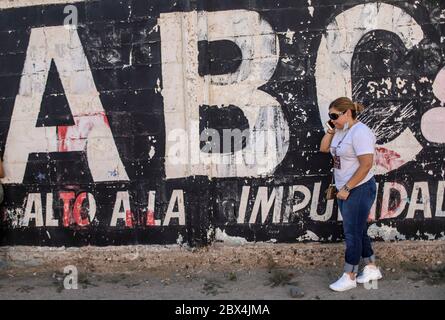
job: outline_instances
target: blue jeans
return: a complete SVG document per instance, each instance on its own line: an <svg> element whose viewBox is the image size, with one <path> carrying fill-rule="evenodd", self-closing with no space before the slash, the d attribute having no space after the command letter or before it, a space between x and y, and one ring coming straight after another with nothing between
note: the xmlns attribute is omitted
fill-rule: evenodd
<svg viewBox="0 0 445 320"><path fill-rule="evenodd" d="M367 233L368 226L367 222L367 218L376 196L376 183L374 177L366 182L352 189L347 199L343 200L337 199L338 206L341 212L343 219L343 227L346 245L345 260L345 266L344 271L357 273L360 260L362 256L367 263L376 261L372 248L370 238Z"/></svg>

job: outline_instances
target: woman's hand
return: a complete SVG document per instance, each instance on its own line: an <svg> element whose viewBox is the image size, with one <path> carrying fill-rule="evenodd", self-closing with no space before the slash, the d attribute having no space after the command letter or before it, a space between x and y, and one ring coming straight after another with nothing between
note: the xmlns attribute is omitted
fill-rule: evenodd
<svg viewBox="0 0 445 320"><path fill-rule="evenodd" d="M349 194L349 192L343 189L342 189L337 192L337 198L341 200L346 200L348 198Z"/></svg>

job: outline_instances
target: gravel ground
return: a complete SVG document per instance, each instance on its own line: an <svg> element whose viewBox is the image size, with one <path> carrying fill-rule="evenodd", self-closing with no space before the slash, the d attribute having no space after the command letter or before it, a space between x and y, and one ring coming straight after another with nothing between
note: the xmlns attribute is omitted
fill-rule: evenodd
<svg viewBox="0 0 445 320"><path fill-rule="evenodd" d="M2 248L5 263L0 270L0 299L102 299L197 300L208 299L227 300L250 299L256 300L269 299L325 300L338 299L351 300L374 299L379 300L398 299L445 300L445 243L441 241L424 242L376 243L374 247L380 259L380 265L384 277L376 283L377 287L368 289L361 285L354 289L341 293L332 292L327 286L341 274L343 244L262 244L238 246L217 245L200 249L193 249L173 246L145 247L83 248L69 249L70 254L65 255L68 250L30 247L12 248ZM78 289L65 290L63 268L68 265L75 265L78 271Z"/></svg>

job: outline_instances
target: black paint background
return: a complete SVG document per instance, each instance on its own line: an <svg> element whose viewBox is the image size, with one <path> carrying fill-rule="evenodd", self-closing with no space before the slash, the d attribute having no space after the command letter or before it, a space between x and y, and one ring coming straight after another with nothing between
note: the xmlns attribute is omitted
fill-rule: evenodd
<svg viewBox="0 0 445 320"><path fill-rule="evenodd" d="M328 180L329 157L317 152L322 133L318 109L314 74L316 54L324 29L336 15L355 5L373 1L313 0L314 16L310 17L306 1L162 1L132 0L122 1L102 0L75 4L79 11L78 32L88 59L121 158L131 183L92 183L84 153L77 152L30 155L23 185L7 185L4 210L24 207L24 200L29 192L55 192L72 190L91 192L96 198L98 223L82 229L77 227L10 228L6 220L2 224L1 244L64 245L68 246L93 245L176 243L179 233L191 245L207 244L207 231L219 227L229 234L243 237L249 240L291 242L311 229L324 241L342 239L341 224L336 221L336 214L327 222L315 222L308 218L310 204L289 224L270 224L271 214L265 225L234 224L228 217L231 213L225 210L222 203L232 202L237 213L243 184L252 186L247 218L251 210L258 186L265 186L303 184L312 191L314 182L323 181L322 191ZM164 170L164 121L162 96L154 90L158 78L162 80L160 42L160 31L148 32L154 27L161 12L200 10L214 11L244 9L258 11L263 19L267 20L278 34L280 47L280 59L273 77L261 89L273 96L281 103L291 134L290 147L285 158L275 171L274 179L211 179L199 177L166 181ZM364 37L355 52L352 69L353 85L384 77L411 79L419 87L419 79L424 76L433 79L444 63L445 47L439 38L445 36L445 21L439 17L445 5L442 1L425 1L415 6L415 1L387 1L411 14L423 29L425 40L408 52L397 37L386 32L375 32L378 39L371 42ZM48 5L0 10L0 147L3 152L15 97L17 93L31 28L64 24L63 5ZM432 88L429 83L422 88L423 98L417 93L399 98L396 91L380 99L363 89L354 91L354 98L369 106L364 119L369 125L381 119L381 110L391 105L404 106L413 101L417 113L401 126L394 123L394 135L408 125L424 148L414 161L380 178L381 182L396 181L405 185L409 196L414 181L429 181L434 216L437 181L442 180L445 160L444 146L430 143L424 139L420 131L420 116L430 108L440 106L439 101L433 102ZM156 218L163 218L172 189L184 189L186 205L186 226L135 228L109 227L116 194L119 190L129 190L133 213L143 215L149 190L157 190ZM200 42L200 74L221 74L235 69L241 58L237 48L225 43L210 43ZM420 215L411 220L403 220L406 210L396 219L383 222L398 228L399 232L413 238L423 238L425 232L438 236L445 230L445 218L423 220ZM36 126L71 124L64 95L56 97L46 96ZM222 123L217 120L232 118L222 124L243 128L245 122L236 107L222 112L221 118L204 106L201 110L206 125ZM62 93L53 67L47 87L47 93ZM55 216L61 217L63 203L55 198L54 205ZM155 138L155 156L149 160L150 136ZM289 29L295 32L293 44L287 43L284 33ZM391 73L381 68L383 57L391 60ZM115 56L119 60L112 64L107 61L106 56ZM123 68L128 63L131 49L133 53L132 66ZM366 72L364 64L373 65L373 72ZM287 93L291 93L295 99L286 102ZM377 44L383 44L383 50L375 50ZM392 137L379 137L380 143ZM284 57L292 59L287 64L282 61ZM319 211L324 210L324 203L319 203ZM44 180L38 173L46 173ZM304 112L308 120L301 118Z"/></svg>

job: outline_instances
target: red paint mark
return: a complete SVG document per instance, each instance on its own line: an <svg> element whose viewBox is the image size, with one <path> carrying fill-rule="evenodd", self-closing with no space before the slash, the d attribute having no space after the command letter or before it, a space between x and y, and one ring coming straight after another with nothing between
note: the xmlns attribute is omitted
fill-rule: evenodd
<svg viewBox="0 0 445 320"><path fill-rule="evenodd" d="M401 158L400 154L392 150L387 149L382 147L377 147L376 150L376 158L375 160L376 164L383 167L389 171L393 170L399 167L404 164L404 162Z"/></svg>
<svg viewBox="0 0 445 320"><path fill-rule="evenodd" d="M91 114L77 115L73 117L75 124L72 126L57 126L58 142L58 152L79 151L83 151L85 148L87 139L89 134L94 127L100 123L104 123L108 128L109 126L108 119L104 112L100 112L96 114Z"/></svg>
<svg viewBox="0 0 445 320"><path fill-rule="evenodd" d="M396 208L388 210L389 211L382 211L380 216L379 219L386 219L395 217L399 214L396 212L399 207L400 207L401 203L399 202Z"/></svg>
<svg viewBox="0 0 445 320"><path fill-rule="evenodd" d="M87 193L85 192L81 192L77 197L74 204L73 213L74 222L78 225L81 226L85 226L89 224L89 221L87 217L82 218L81 214L82 206L82 205L84 201L87 197Z"/></svg>
<svg viewBox="0 0 445 320"><path fill-rule="evenodd" d="M132 217L133 215L131 211L129 210L127 210L126 213L126 220L125 222L127 227L133 227L133 223L132 218L134 217Z"/></svg>
<svg viewBox="0 0 445 320"><path fill-rule="evenodd" d="M108 126L106 127L110 127L107 116L106 116L104 112L101 113L103 119L101 120Z"/></svg>
<svg viewBox="0 0 445 320"><path fill-rule="evenodd" d="M58 141L58 150L62 152L64 152L68 151L65 142L67 134L68 126L59 126L57 127Z"/></svg>
<svg viewBox="0 0 445 320"><path fill-rule="evenodd" d="M386 197L384 194L385 198L381 201L385 201L385 204L388 204L386 205L382 205L382 209L378 220L392 218L397 217L400 212L397 212L401 206L404 202L402 198L393 208L386 210L389 205L390 197L390 192ZM401 194L401 189L400 191L399 185L393 182L390 185L389 193L391 190L394 190Z"/></svg>
<svg viewBox="0 0 445 320"><path fill-rule="evenodd" d="M59 194L59 198L64 201L63 214L63 224L66 228L67 227L71 224L71 212L70 201L75 198L75 193L73 192L60 192Z"/></svg>
<svg viewBox="0 0 445 320"><path fill-rule="evenodd" d="M147 220L146 225L149 226L154 226L155 224L154 216L154 212L150 210L148 210L147 213Z"/></svg>

